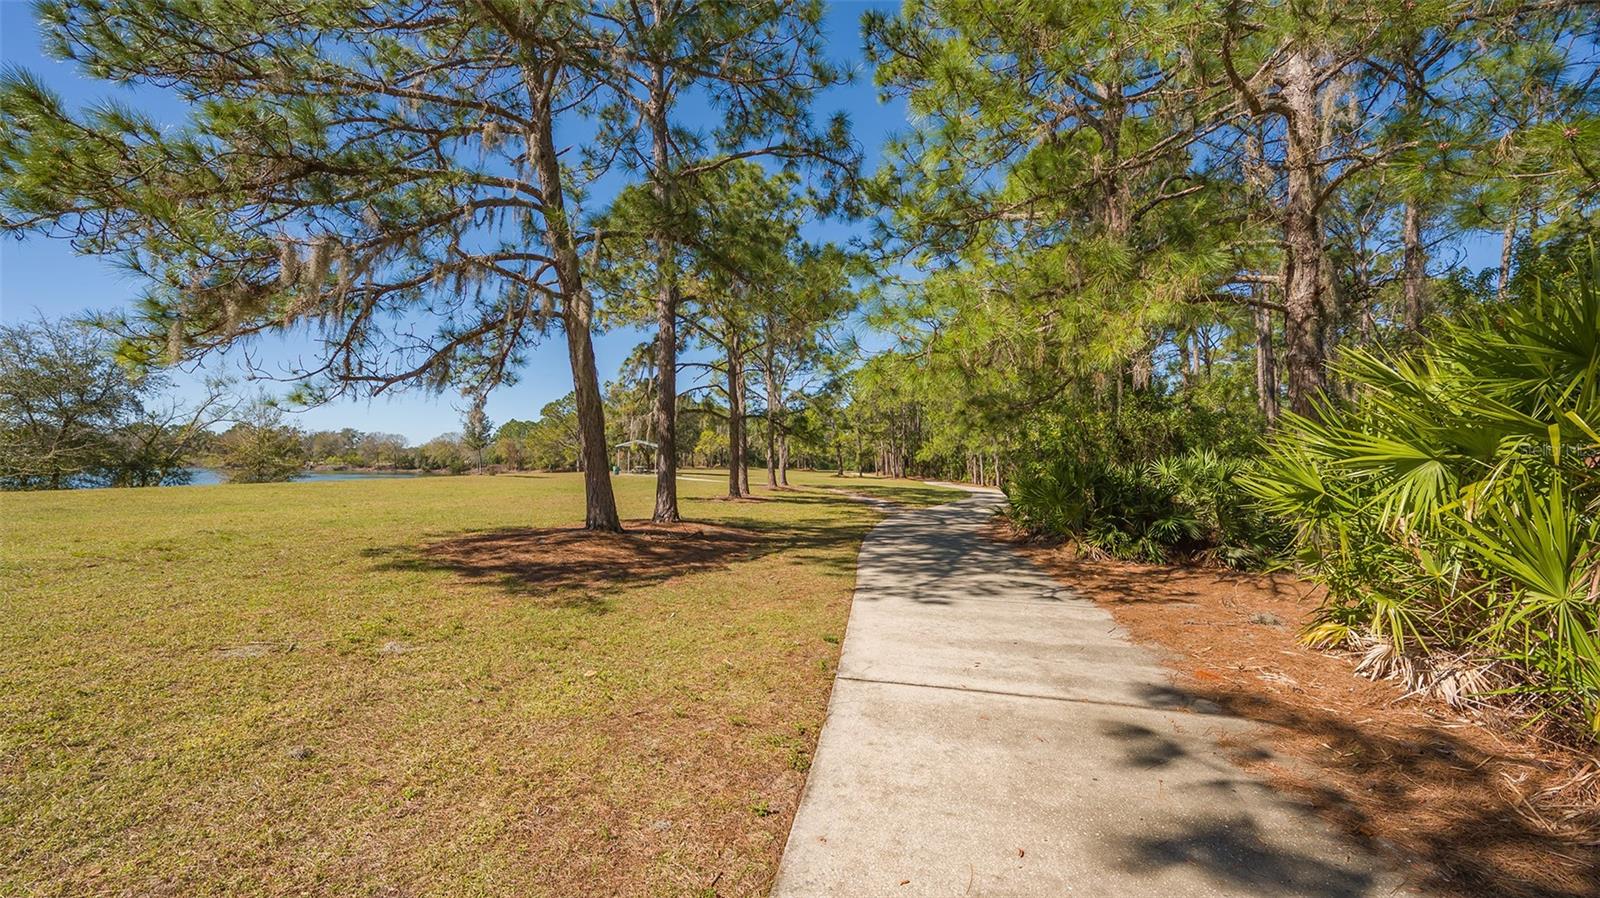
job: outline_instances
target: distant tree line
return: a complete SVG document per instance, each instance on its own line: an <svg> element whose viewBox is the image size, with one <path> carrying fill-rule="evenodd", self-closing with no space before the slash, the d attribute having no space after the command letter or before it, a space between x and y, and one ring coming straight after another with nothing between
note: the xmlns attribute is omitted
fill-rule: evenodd
<svg viewBox="0 0 1600 898"><path fill-rule="evenodd" d="M109 336L87 324L40 321L0 325L0 489L57 489L93 486L148 486L189 482L193 458L214 438L209 428L232 413L233 405L215 384L200 401L186 406L163 396L170 382L157 371L136 377L114 358Z"/></svg>
<svg viewBox="0 0 1600 898"><path fill-rule="evenodd" d="M185 484L199 468L215 470L230 482L286 481L309 469L464 473L470 471L580 471L584 462L574 393L542 406L537 419L511 419L495 427L476 402L463 415L461 428L414 445L403 435L350 428L305 431L288 422L284 411L264 397L243 399L228 392L226 383L208 383L197 401L187 404L171 397L172 382L165 374L120 363L114 336L86 321L44 319L0 327L0 488L16 490ZM725 361L712 366L720 377L678 398L675 467L766 468L771 485L787 485L787 470L794 466L904 475L908 443L898 427L897 406L879 386L878 366L849 371L851 353L826 350L818 328L768 349L759 326L728 330L748 348L735 381L740 426L731 429ZM656 384L651 371L629 368L603 392L608 447L636 439L652 443ZM635 452L635 462L655 464L655 452Z"/></svg>
<svg viewBox="0 0 1600 898"><path fill-rule="evenodd" d="M231 483L282 482L315 468L463 473L498 466L515 470L575 470L579 456L573 396L546 405L538 421L511 421L497 430L476 405L465 414L462 431L442 434L416 446L400 435L347 428L306 432L289 422L284 411L264 396L246 400L230 393L226 382L207 382L198 399L187 403L172 396L172 380L163 373L123 364L112 335L90 321L42 319L0 326L0 489L23 490L179 485L191 482L197 469L212 469Z"/></svg>

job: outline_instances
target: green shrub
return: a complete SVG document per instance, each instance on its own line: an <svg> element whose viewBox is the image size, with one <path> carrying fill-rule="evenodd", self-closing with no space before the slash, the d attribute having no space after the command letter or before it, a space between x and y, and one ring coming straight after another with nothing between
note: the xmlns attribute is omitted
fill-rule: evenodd
<svg viewBox="0 0 1600 898"><path fill-rule="evenodd" d="M1274 560L1289 546L1289 532L1283 525L1266 514L1243 488L1241 482L1257 465L1254 459L1222 456L1210 450L1192 450L1187 454L1160 459L1147 466L1148 475L1169 495L1171 504L1184 511L1195 522L1190 537L1194 545L1192 553L1206 560L1221 562L1233 567L1258 567Z"/></svg>
<svg viewBox="0 0 1600 898"><path fill-rule="evenodd" d="M1287 533L1253 506L1237 482L1250 466L1247 460L1219 455L1208 450L1193 450L1138 465L1095 457L1086 460L1066 454L1020 471L1008 485L1008 513L1014 524L1032 532L1073 538L1082 548L1109 556L1154 562L1187 559L1206 560L1241 567L1260 565L1287 543Z"/></svg>
<svg viewBox="0 0 1600 898"><path fill-rule="evenodd" d="M1585 264L1555 275L1519 279L1514 301L1444 322L1420 348L1404 356L1350 349L1343 354L1338 373L1356 387L1354 404L1323 409L1320 422L1289 416L1271 441L1266 463L1244 482L1269 510L1293 526L1297 558L1328 587L1328 598L1308 636L1315 642L1376 644L1387 663L1419 681L1475 664L1489 690L1522 696L1535 716L1553 716L1600 732L1600 554L1596 551L1600 488L1600 301L1593 252Z"/></svg>

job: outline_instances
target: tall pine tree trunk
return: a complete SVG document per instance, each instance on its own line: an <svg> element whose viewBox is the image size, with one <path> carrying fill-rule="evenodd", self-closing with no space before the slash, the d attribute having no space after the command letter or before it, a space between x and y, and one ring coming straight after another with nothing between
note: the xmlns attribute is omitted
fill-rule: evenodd
<svg viewBox="0 0 1600 898"><path fill-rule="evenodd" d="M786 433L780 433L778 446L779 462L779 484L784 487L789 486L787 475L790 463L789 454L789 441Z"/></svg>
<svg viewBox="0 0 1600 898"><path fill-rule="evenodd" d="M777 474L777 439L775 423L770 409L765 416L765 466L767 478L767 485L771 490L778 486Z"/></svg>
<svg viewBox="0 0 1600 898"><path fill-rule="evenodd" d="M658 387L655 410L656 472L656 491L652 521L666 523L681 521L676 488L677 471L676 416L677 407L676 372L677 335L676 318L679 297L675 246L666 234L655 233L657 287L655 305L657 331L656 360ZM653 66L649 110L652 135L653 192L661 210L669 209L671 200L669 140L667 113L668 100L663 66L658 63Z"/></svg>
<svg viewBox="0 0 1600 898"><path fill-rule="evenodd" d="M768 487L774 489L778 486L777 465L778 411L777 394L778 388L775 367L775 353L773 324L770 316L766 320L766 337L762 358L763 375L767 398L766 419L766 470Z"/></svg>
<svg viewBox="0 0 1600 898"><path fill-rule="evenodd" d="M1516 204L1512 204L1507 211L1507 219L1503 229L1498 283L1496 289L1496 300L1505 301L1508 289L1520 210Z"/></svg>
<svg viewBox="0 0 1600 898"><path fill-rule="evenodd" d="M1405 204L1402 223L1403 267L1404 330L1413 337L1421 334L1426 311L1424 294L1426 259L1422 240L1423 214L1418 197L1410 197ZM1425 96L1425 79L1419 60L1420 47L1418 40L1412 40L1402 64L1404 87L1403 103L1408 115L1414 119L1420 117Z"/></svg>
<svg viewBox="0 0 1600 898"><path fill-rule="evenodd" d="M728 419L729 447L729 496L736 498L744 496L747 488L741 469L744 462L744 414L742 406L742 361L737 334L731 334L727 346L727 390L729 406Z"/></svg>
<svg viewBox="0 0 1600 898"><path fill-rule="evenodd" d="M1256 382L1259 409L1269 423L1276 421L1279 414L1278 397L1278 376L1273 337L1272 309L1261 306L1253 308L1256 336Z"/></svg>
<svg viewBox="0 0 1600 898"><path fill-rule="evenodd" d="M535 127L528 132L528 151L538 176L545 203L546 238L554 256L556 273L563 295L562 317L573 381L585 486L585 529L617 532L621 530L608 466L603 404L591 337L593 302L584 287L576 241L563 207L565 195L553 133L552 112L548 93L536 92L532 103Z"/></svg>
<svg viewBox="0 0 1600 898"><path fill-rule="evenodd" d="M1095 120L1095 130L1100 138L1101 150L1094 158L1092 164L1095 182L1102 185L1100 219L1106 233L1119 242L1125 242L1131 232L1132 220L1132 191L1129 177L1123 168L1120 157L1122 126L1126 112L1123 85L1116 83L1095 85L1104 98L1101 115Z"/></svg>
<svg viewBox="0 0 1600 898"><path fill-rule="evenodd" d="M739 421L738 436L738 475L741 494L745 496L752 495L749 479L748 398L746 379L744 369L744 354L742 337L735 337L735 344L738 349L738 357L739 363L735 391L738 401L738 417Z"/></svg>
<svg viewBox="0 0 1600 898"><path fill-rule="evenodd" d="M1411 200L1405 204L1402 233L1403 257L1404 328L1408 334L1417 335L1421 333L1426 312L1423 293L1425 284L1425 252L1422 241L1422 213L1416 200Z"/></svg>
<svg viewBox="0 0 1600 898"><path fill-rule="evenodd" d="M1287 254L1285 281L1285 360L1290 408L1300 415L1315 416L1315 398L1326 388L1326 321L1323 285L1324 246L1318 209L1318 193L1321 187L1320 138L1316 79L1307 48L1296 46L1290 50L1281 71L1285 104L1287 193L1283 227Z"/></svg>
<svg viewBox="0 0 1600 898"><path fill-rule="evenodd" d="M592 303L586 295L568 300L569 312L564 316L570 362L574 379L576 408L579 427L580 451L583 456L586 507L585 529L617 532L621 530L607 460L604 412L590 332Z"/></svg>
<svg viewBox="0 0 1600 898"><path fill-rule="evenodd" d="M677 395L676 384L676 312L678 299L676 286L663 279L657 299L657 380L658 388L654 418L657 447L656 460L656 496L652 521L669 523L681 520L676 489L677 467L676 416Z"/></svg>
<svg viewBox="0 0 1600 898"><path fill-rule="evenodd" d="M740 443L739 452L740 459L739 470L739 481L742 494L746 496L753 495L749 479L749 447L747 419L746 413L745 379L741 375L739 388L741 393L740 404L740 412L741 422L739 436Z"/></svg>

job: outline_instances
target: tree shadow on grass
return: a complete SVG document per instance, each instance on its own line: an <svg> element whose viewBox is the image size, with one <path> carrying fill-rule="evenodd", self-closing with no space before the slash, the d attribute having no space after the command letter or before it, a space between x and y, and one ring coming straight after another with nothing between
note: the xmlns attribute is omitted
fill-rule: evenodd
<svg viewBox="0 0 1600 898"><path fill-rule="evenodd" d="M876 521L853 514L837 514L841 511L858 512L864 507L860 500L841 495L802 487L756 499L751 504L773 503L817 511L785 520L774 520L740 513L736 505L715 505L725 499L695 499L690 501L714 503L718 523L741 528L760 535L765 542L750 558L755 558L781 551L793 552L795 559L812 566L843 573L854 573L857 566L857 554L839 549L858 545Z"/></svg>
<svg viewBox="0 0 1600 898"><path fill-rule="evenodd" d="M717 522L692 521L667 525L638 520L624 522L624 533L604 533L575 528L505 528L446 536L418 546L409 544L365 549L361 554L376 561L382 570L447 571L471 582L496 584L512 595L550 600L552 604L604 613L610 598L622 591L656 584L675 577L723 570L779 552L792 552L797 560L842 571L854 570L855 555L838 550L860 540L868 526L858 519L808 515L797 520L777 521L723 514ZM784 500L804 504L812 500L798 495Z"/></svg>
<svg viewBox="0 0 1600 898"><path fill-rule="evenodd" d="M436 540L421 546L403 546L369 549L363 554L379 559L383 568L394 570L446 570L469 581L495 583L514 595L561 598L560 604L605 610L598 597L572 594L574 587L644 586L687 574L722 569L753 556L766 540L762 534L734 527L709 524L662 525L635 520L627 523L625 533L599 533L576 528L509 528L467 533Z"/></svg>

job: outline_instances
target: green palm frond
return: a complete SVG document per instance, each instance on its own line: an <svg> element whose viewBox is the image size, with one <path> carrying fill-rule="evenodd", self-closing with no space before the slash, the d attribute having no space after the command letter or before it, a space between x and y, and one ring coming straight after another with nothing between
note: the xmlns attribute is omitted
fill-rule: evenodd
<svg viewBox="0 0 1600 898"><path fill-rule="evenodd" d="M1308 634L1317 641L1346 640L1354 633L1380 637L1396 652L1462 651L1503 659L1526 672L1518 691L1543 697L1545 713L1568 713L1594 727L1600 723L1600 321L1599 255L1589 269L1571 273L1484 313L1442 323L1421 348L1407 355L1351 348L1343 353L1339 374L1356 385L1359 401L1349 407L1323 404L1319 421L1286 415L1258 467L1241 481L1263 509L1294 526L1296 557L1329 589L1329 599Z"/></svg>

